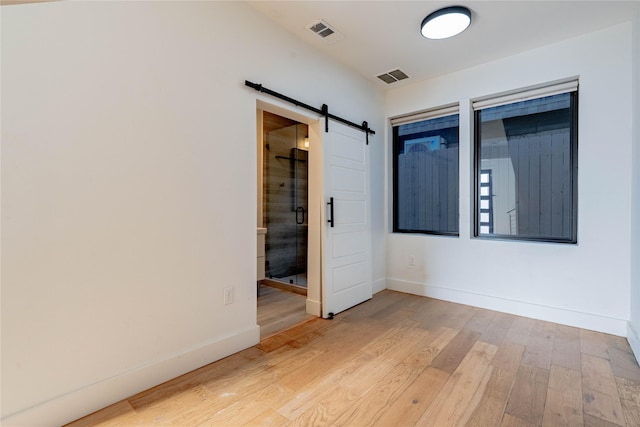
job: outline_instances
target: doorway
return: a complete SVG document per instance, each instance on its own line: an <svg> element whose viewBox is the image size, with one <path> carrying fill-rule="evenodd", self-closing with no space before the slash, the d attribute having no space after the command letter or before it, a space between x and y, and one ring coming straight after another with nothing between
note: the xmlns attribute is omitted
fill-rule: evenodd
<svg viewBox="0 0 640 427"><path fill-rule="evenodd" d="M268 335L295 325L314 316L308 315L306 308L306 298L308 286L309 206L309 125L266 111L259 111L261 118L261 130L258 147L261 154L258 173L262 179L259 204L259 219L266 231L264 253L264 279L259 283L258 302L258 320L263 338Z"/></svg>

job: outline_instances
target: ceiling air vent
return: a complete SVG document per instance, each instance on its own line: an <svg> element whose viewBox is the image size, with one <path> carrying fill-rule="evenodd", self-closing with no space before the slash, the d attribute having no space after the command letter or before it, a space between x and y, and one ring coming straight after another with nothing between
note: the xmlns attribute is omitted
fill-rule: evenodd
<svg viewBox="0 0 640 427"><path fill-rule="evenodd" d="M315 34L326 42L334 43L344 38L344 37L341 33L337 32L335 28L331 27L326 21L322 20L318 20L307 26L307 28Z"/></svg>
<svg viewBox="0 0 640 427"><path fill-rule="evenodd" d="M408 78L408 75L398 69L376 76L380 79L386 83L389 84Z"/></svg>

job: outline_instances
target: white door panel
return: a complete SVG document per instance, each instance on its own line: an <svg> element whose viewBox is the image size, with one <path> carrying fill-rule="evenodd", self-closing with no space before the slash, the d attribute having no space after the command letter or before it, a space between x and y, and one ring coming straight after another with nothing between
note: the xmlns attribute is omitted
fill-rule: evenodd
<svg viewBox="0 0 640 427"><path fill-rule="evenodd" d="M361 170L349 168L333 166L331 170L331 179L332 185L335 190L348 191L363 194L365 193L366 185L366 174Z"/></svg>
<svg viewBox="0 0 640 427"><path fill-rule="evenodd" d="M329 132L323 134L324 162L324 183L325 203L333 199L333 228L328 222L331 218L330 211L327 207L323 236L323 317L330 317L330 313L336 314L371 298L372 294L369 206L370 202L368 172L368 151L366 147L364 132L330 121Z"/></svg>
<svg viewBox="0 0 640 427"><path fill-rule="evenodd" d="M364 242L366 238L364 231L358 231L351 233L345 233L334 235L333 242L333 252L334 258L340 258L351 255L363 254L366 250Z"/></svg>
<svg viewBox="0 0 640 427"><path fill-rule="evenodd" d="M366 275L364 271L365 263L361 261L334 268L333 280L334 284L333 291L340 292L362 284L366 283Z"/></svg>
<svg viewBox="0 0 640 427"><path fill-rule="evenodd" d="M349 226L360 226L366 224L367 220L366 215L366 202L362 200L352 200L354 201L340 199L336 200L334 196L334 212L340 211L340 215L334 215L334 221L336 225Z"/></svg>
<svg viewBox="0 0 640 427"><path fill-rule="evenodd" d="M332 147L331 154L333 157L355 163L364 164L366 160L365 158L366 156L365 145L360 142L362 141L354 140L345 140L341 146L336 146ZM357 130L353 130L356 132L361 132Z"/></svg>

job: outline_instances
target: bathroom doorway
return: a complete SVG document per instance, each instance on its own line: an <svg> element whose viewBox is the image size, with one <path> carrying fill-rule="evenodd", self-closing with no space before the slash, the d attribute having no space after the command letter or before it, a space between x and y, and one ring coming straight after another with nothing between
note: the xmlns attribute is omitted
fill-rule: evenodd
<svg viewBox="0 0 640 427"><path fill-rule="evenodd" d="M257 321L262 339L315 317L307 313L308 273L309 211L309 130L308 125L267 111L259 110L258 167L259 181L258 222L264 231L264 272L258 286Z"/></svg>
<svg viewBox="0 0 640 427"><path fill-rule="evenodd" d="M267 112L263 112L263 223L267 230L265 250L265 278L266 284L306 295L307 283L308 213L308 153L309 143L307 125Z"/></svg>

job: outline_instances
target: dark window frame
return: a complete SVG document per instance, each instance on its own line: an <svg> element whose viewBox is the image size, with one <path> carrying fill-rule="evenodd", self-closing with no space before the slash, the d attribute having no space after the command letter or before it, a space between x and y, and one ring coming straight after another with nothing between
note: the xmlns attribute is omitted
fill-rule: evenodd
<svg viewBox="0 0 640 427"><path fill-rule="evenodd" d="M572 196L571 235L567 238L544 237L501 234L480 234L479 212L480 198L480 183L481 165L480 134L481 130L480 119L481 108L474 111L473 150L473 195L474 199L472 204L473 214L472 216L473 220L472 228L473 232L473 237L478 239L549 243L578 244L578 90L570 92L570 113L571 117L570 132L570 187L572 191Z"/></svg>
<svg viewBox="0 0 640 427"><path fill-rule="evenodd" d="M456 232L432 230L417 230L400 228L398 224L399 213L398 194L399 187L398 178L398 160L400 152L398 141L399 135L399 125L392 126L392 177L393 199L392 217L393 233L416 234L439 236L459 237L460 233L460 216L459 211L460 207L458 204L458 211L457 218L458 224ZM439 117L445 117L457 115L459 121L459 111L454 113L446 114ZM460 175L460 154L458 150L458 179ZM460 195L460 184L458 180L457 196L459 201ZM460 134L460 125L458 122L458 137ZM429 120L432 118L426 118L423 120Z"/></svg>

